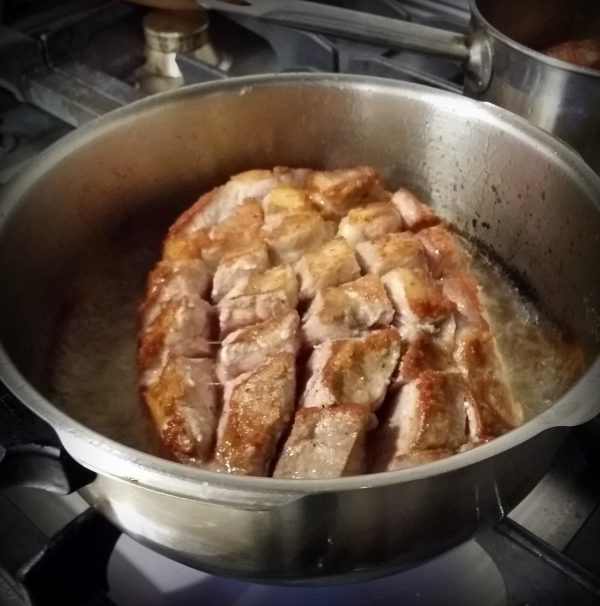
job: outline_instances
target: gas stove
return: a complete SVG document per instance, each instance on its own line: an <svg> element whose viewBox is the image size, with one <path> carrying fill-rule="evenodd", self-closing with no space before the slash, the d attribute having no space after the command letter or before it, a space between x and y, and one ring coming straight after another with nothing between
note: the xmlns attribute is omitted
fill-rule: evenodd
<svg viewBox="0 0 600 606"><path fill-rule="evenodd" d="M268 25L247 17L226 18L201 11L189 12L152 10L120 2L101 0L85 0L77 2L29 2L6 2L0 32L0 125L0 184L7 180L45 147L69 131L96 117L142 97L186 85L251 74L298 71L346 72L395 78L428 84L460 92L462 75L458 65L448 60L431 58L408 52L395 52L274 25ZM466 28L469 16L465 0L448 0L436 3L429 0L355 0L345 3L348 7L375 12L382 15L460 31Z"/></svg>
<svg viewBox="0 0 600 606"><path fill-rule="evenodd" d="M26 587L35 604L100 604L166 606L201 602L244 605L305 604L498 604L600 604L600 488L596 480L599 462L590 427L575 430L536 489L494 529L416 569L379 580L353 585L319 588L266 587L213 576L186 567L153 552L118 531L92 511L78 495L60 496L33 489L11 488L0 492L0 604L26 604L29 596L14 597ZM135 5L103 0L6 2L0 4L0 186L33 161L43 149L84 123L134 100L185 85L252 74L297 71L344 72L413 81L460 93L463 79L459 65L450 60L428 58L413 53L392 51L265 23L246 17L227 18L203 12L159 11ZM345 7L463 32L469 23L467 0L346 0ZM0 392L0 427L7 409L19 405L4 392Z"/></svg>

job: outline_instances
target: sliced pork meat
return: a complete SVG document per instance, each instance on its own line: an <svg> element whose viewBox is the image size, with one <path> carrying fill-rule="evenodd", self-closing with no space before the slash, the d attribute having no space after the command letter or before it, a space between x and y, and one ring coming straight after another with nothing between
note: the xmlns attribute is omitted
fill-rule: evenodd
<svg viewBox="0 0 600 606"><path fill-rule="evenodd" d="M305 315L302 329L305 340L310 345L321 343L329 339L338 339L356 336L370 328L377 327L386 327L392 322L394 311L379 276L367 275L356 280L336 287L328 287L319 291Z"/></svg>
<svg viewBox="0 0 600 606"><path fill-rule="evenodd" d="M359 243L356 247L357 258L364 271L378 275L382 275L396 268L420 269L426 271L428 267L426 256L422 246L412 233L405 232L387 234L374 240Z"/></svg>
<svg viewBox="0 0 600 606"><path fill-rule="evenodd" d="M336 237L313 252L306 253L296 265L296 271L300 284L299 297L304 300L313 298L319 290L328 286L333 286L354 280L360 277L360 269L353 251L348 245L343 238Z"/></svg>
<svg viewBox="0 0 600 606"><path fill-rule="evenodd" d="M261 476L267 475L279 440L291 423L294 410L295 382L295 360L292 354L280 353L269 358L262 364L250 372L243 374L225 385L224 408L219 425L215 456L216 465L230 473Z"/></svg>
<svg viewBox="0 0 600 606"><path fill-rule="evenodd" d="M311 171L304 169L275 168L274 170L251 170L235 175L225 184L212 190L203 196L179 217L169 230L169 237L178 234L189 235L199 230L206 229L225 222L237 207L241 205L245 200L252 198L260 201L274 188L280 185L288 185L304 187Z"/></svg>
<svg viewBox="0 0 600 606"><path fill-rule="evenodd" d="M371 413L369 407L359 405L347 404L323 409L319 408L308 408L300 409L295 417L291 432L284 445L273 474L277 478L332 478L359 474L365 472L365 437L371 423Z"/></svg>
<svg viewBox="0 0 600 606"><path fill-rule="evenodd" d="M247 278L249 274L263 272L270 267L270 262L268 249L265 243L258 239L242 250L227 254L223 256L216 269L213 280L212 291L212 300L218 302L229 293L234 287Z"/></svg>
<svg viewBox="0 0 600 606"><path fill-rule="evenodd" d="M222 341L217 360L217 378L223 383L235 378L240 374L252 370L264 362L267 358L281 352L296 356L298 349L298 339L299 317L297 312L293 310L288 313L245 328L240 329L231 333Z"/></svg>
<svg viewBox="0 0 600 606"><path fill-rule="evenodd" d="M432 272L435 278L450 276L454 274L469 271L470 263L470 257L466 250L460 246L452 235L446 228L441 225L437 225L432 227L424 229L417 233L417 237L423 246L428 256Z"/></svg>
<svg viewBox="0 0 600 606"><path fill-rule="evenodd" d="M352 208L370 202L375 202L388 199L389 195L381 186L379 182L379 172L371 166L360 166L355 168L326 171L314 171L307 180L307 187L312 201L326 218L339 218L345 215Z"/></svg>
<svg viewBox="0 0 600 606"><path fill-rule="evenodd" d="M301 399L301 405L307 407L326 407L338 404L351 403L370 406L373 410L377 409L384 399L390 379L397 365L400 354L400 339L396 330L389 328L372 332L360 338L328 341L316 347L309 362L311 374Z"/></svg>
<svg viewBox="0 0 600 606"><path fill-rule="evenodd" d="M210 457L220 412L220 407L216 389L215 364L212 359L192 359L172 355L168 360L161 373L143 387L144 398L151 416L165 445L177 460L190 463L204 462Z"/></svg>
<svg viewBox="0 0 600 606"><path fill-rule="evenodd" d="M460 323L475 327L482 329L489 329L489 324L486 317L487 316L483 302L480 295L479 287L470 273L462 272L450 275L442 280L442 290L445 296L455 304Z"/></svg>
<svg viewBox="0 0 600 606"><path fill-rule="evenodd" d="M293 214L305 212L313 210L313 208L307 190L287 185L279 185L271 190L262 200L262 205L266 220L271 216L283 214Z"/></svg>
<svg viewBox="0 0 600 606"><path fill-rule="evenodd" d="M545 50L544 53L552 57L578 66L600 70L600 37L592 38L578 40L570 40L566 42L560 43Z"/></svg>
<svg viewBox="0 0 600 606"><path fill-rule="evenodd" d="M226 254L239 254L258 239L263 221L262 208L259 201L250 197L231 210L230 214L220 223L197 230L190 234L179 231L169 235L165 243L165 258L173 260L190 255L194 258L202 258L211 271L215 270L221 258Z"/></svg>
<svg viewBox="0 0 600 606"><path fill-rule="evenodd" d="M344 238L353 249L359 243L366 240L373 240L386 234L400 231L402 227L402 222L399 214L390 202L377 202L365 206L352 209L341 220L338 231L338 235Z"/></svg>
<svg viewBox="0 0 600 606"><path fill-rule="evenodd" d="M471 439L475 442L481 442L510 430L520 425L524 419L521 404L513 398L507 383L503 364L492 333L489 329L483 329L468 326L458 330L453 356L456 366L466 380L470 397L467 403L467 412L469 420L469 431Z"/></svg>
<svg viewBox="0 0 600 606"><path fill-rule="evenodd" d="M401 359L396 380L397 383L406 383L415 380L424 370L437 370L435 371L447 370L453 366L453 362L451 354L446 350L437 337L425 332L418 332L408 345Z"/></svg>
<svg viewBox="0 0 600 606"><path fill-rule="evenodd" d="M283 265L272 268L264 272L251 274L247 276L236 285L218 304L221 336L225 336L232 331L284 314L295 308L298 302L298 287L295 275L290 266Z"/></svg>
<svg viewBox="0 0 600 606"><path fill-rule="evenodd" d="M467 406L470 437L475 442L481 442L506 432L520 425L523 421L523 412L520 403L514 399L508 386L504 365L488 320L486 311L476 282L470 274L461 271L443 279L443 292L455 303L457 310L457 326L453 351L452 355L457 368L466 379L470 396Z"/></svg>
<svg viewBox="0 0 600 606"><path fill-rule="evenodd" d="M263 234L277 261L283 263L295 264L304 254L319 248L332 237L332 230L326 221L316 212L308 210L300 212L285 214L268 215L263 230Z"/></svg>
<svg viewBox="0 0 600 606"><path fill-rule="evenodd" d="M404 225L410 230L415 231L438 224L440 221L439 217L425 204L418 199L413 193L404 188L401 188L392 195L392 203L400 214Z"/></svg>
<svg viewBox="0 0 600 606"><path fill-rule="evenodd" d="M466 376L470 376L480 374L498 374L501 370L499 355L496 348L494 337L490 330L473 327L465 327L457 330L456 337L452 353L454 362L459 370Z"/></svg>
<svg viewBox="0 0 600 606"><path fill-rule="evenodd" d="M269 292L252 295L242 295L231 298L224 298L219 305L219 314L220 336L224 337L235 330L255 324L286 313L292 310L285 292L281 290L275 290Z"/></svg>
<svg viewBox="0 0 600 606"><path fill-rule="evenodd" d="M505 381L497 376L481 374L472 376L467 379L468 396L466 412L469 420L469 429L470 439L475 443L484 442L519 426L523 423L523 411L521 406L513 397Z"/></svg>
<svg viewBox="0 0 600 606"><path fill-rule="evenodd" d="M159 312L162 303L179 299L185 296L193 296L204 297L209 290L211 281L210 274L205 264L199 259L188 259L174 263L162 261L157 264L148 277L146 298L143 303L141 311L144 315L147 321L151 321Z"/></svg>
<svg viewBox="0 0 600 606"><path fill-rule="evenodd" d="M415 451L435 449L455 450L467 441L466 425L467 421L465 408L468 397L465 383L460 373L439 371L425 370L415 379L404 385L390 405L387 417L376 430L374 447L376 452L375 468L379 470L388 469L390 463L399 457Z"/></svg>
<svg viewBox="0 0 600 606"><path fill-rule="evenodd" d="M383 275L382 279L394 307L397 313L396 322L400 329L402 336L410 340L418 331L425 330L431 332L443 321L449 317L454 311L454 304L443 296L441 288L426 272L416 269L397 268Z"/></svg>
<svg viewBox="0 0 600 606"><path fill-rule="evenodd" d="M187 296L178 300L169 301L161 305L160 310L153 320L139 332L138 360L145 369L162 363L167 352L171 352L179 356L202 357L210 356L212 349L211 343L214 308L204 300L196 296Z"/></svg>
<svg viewBox="0 0 600 606"><path fill-rule="evenodd" d="M521 424L522 408L512 395L487 310L471 269L469 252L428 206L405 188L391 194L382 188L376 168L362 166L326 171L281 168L245 172L203 196L172 225L165 240L162 259L150 273L141 313L137 352L141 394L164 445L175 459L218 471L285 478L334 478L352 474L410 467L474 447ZM301 388L296 395L296 372L301 378Z"/></svg>

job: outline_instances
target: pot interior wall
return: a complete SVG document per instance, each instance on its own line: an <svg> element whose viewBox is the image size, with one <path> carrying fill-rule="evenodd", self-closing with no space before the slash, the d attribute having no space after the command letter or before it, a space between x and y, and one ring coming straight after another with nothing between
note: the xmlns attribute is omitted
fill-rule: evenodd
<svg viewBox="0 0 600 606"><path fill-rule="evenodd" d="M163 227L201 192L243 169L278 165L336 167L368 162L379 168L389 188L402 184L415 189L457 227L487 243L510 266L527 278L546 310L568 324L593 356L598 351L600 336L600 291L598 183L582 172L575 156L561 157L522 130L504 121L496 109L425 89L378 83L310 79L279 79L252 86L191 89L131 107L75 134L43 159L12 194L21 198L0 229L0 274L5 295L0 299L0 338L25 377L45 393L52 364L51 347L54 329L73 270L97 246L117 246L130 224L149 220ZM148 265L160 250L160 229L154 232Z"/></svg>

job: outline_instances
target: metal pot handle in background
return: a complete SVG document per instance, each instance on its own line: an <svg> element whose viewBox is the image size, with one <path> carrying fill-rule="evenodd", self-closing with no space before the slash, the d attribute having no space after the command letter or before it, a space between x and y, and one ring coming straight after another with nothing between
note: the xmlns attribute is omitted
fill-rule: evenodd
<svg viewBox="0 0 600 606"><path fill-rule="evenodd" d="M42 489L60 494L69 494L95 480L96 474L77 463L62 447L56 434L52 428L23 405L0 383L0 406L3 410L3 422L0 426L0 489L12 486L22 486Z"/></svg>
<svg viewBox="0 0 600 606"><path fill-rule="evenodd" d="M479 91L486 88L491 76L491 49L487 39L480 31L469 37L458 33L423 25L342 8L319 4L303 0L242 0L239 4L222 0L196 0L202 7L227 14L257 18L280 25L289 26L305 30L359 41L397 50L417 51L461 61L467 75Z"/></svg>

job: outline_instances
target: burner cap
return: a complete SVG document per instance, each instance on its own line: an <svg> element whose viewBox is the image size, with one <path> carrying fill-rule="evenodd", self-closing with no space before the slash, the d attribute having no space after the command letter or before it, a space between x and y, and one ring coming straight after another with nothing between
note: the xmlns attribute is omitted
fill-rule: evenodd
<svg viewBox="0 0 600 606"><path fill-rule="evenodd" d="M165 53L188 53L198 49L208 43L208 36L209 16L205 10L191 11L156 10L149 13L144 17L143 24L147 47L152 50Z"/></svg>

